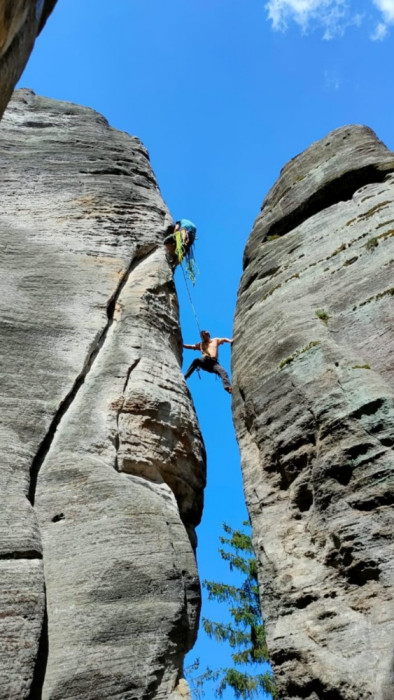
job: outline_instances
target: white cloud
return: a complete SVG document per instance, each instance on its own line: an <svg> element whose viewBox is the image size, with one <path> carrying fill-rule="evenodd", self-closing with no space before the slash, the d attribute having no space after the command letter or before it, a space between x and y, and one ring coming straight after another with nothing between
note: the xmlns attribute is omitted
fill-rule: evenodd
<svg viewBox="0 0 394 700"><path fill-rule="evenodd" d="M268 18L272 23L273 30L285 31L290 23L294 22L299 25L303 32L319 28L323 30L323 39L331 39L336 36L341 36L349 26L360 27L365 19L370 23L375 20L376 28L370 37L374 40L382 40L387 36L389 25L394 25L394 0L370 0L370 11L360 14L357 0L269 0L265 5L268 14Z"/></svg>
<svg viewBox="0 0 394 700"><path fill-rule="evenodd" d="M373 0L373 3L382 14L383 18L386 23L394 23L394 0Z"/></svg>
<svg viewBox="0 0 394 700"><path fill-rule="evenodd" d="M371 38L373 41L377 41L382 40L387 36L388 30L387 26L384 22L379 22L376 27L374 32L371 34Z"/></svg>
<svg viewBox="0 0 394 700"><path fill-rule="evenodd" d="M271 0L265 5L268 12L268 18L272 21L272 25L275 30L286 30L290 21L294 21L301 26L302 30L305 31L312 25L316 25L323 26L325 30L325 38L330 38L338 33L342 33L342 27L343 21L347 12L347 4L346 0Z"/></svg>
<svg viewBox="0 0 394 700"><path fill-rule="evenodd" d="M373 0L373 3L382 15L383 20L378 23L374 32L371 36L371 39L376 41L379 40L383 40L387 35L388 31L388 27L390 24L394 24L394 0Z"/></svg>

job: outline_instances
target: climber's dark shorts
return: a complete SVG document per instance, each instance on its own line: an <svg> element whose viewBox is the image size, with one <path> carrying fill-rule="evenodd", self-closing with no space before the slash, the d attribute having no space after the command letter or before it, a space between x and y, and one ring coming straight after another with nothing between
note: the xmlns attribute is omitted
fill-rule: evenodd
<svg viewBox="0 0 394 700"><path fill-rule="evenodd" d="M201 356L203 357L198 358L193 361L188 369L185 374L185 379L189 378L194 371L198 368L210 373L214 373L221 377L224 389L228 389L232 386L228 375L226 371L219 363L217 359L206 356Z"/></svg>

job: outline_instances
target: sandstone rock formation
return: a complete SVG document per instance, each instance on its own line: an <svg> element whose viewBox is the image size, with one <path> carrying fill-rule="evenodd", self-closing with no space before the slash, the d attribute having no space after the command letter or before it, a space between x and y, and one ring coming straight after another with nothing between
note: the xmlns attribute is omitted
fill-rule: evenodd
<svg viewBox="0 0 394 700"><path fill-rule="evenodd" d="M175 287L161 242L171 218L159 192L145 149L138 139L111 129L104 118L92 110L67 103L50 101L23 89L17 92L4 116L0 133L2 190L0 224L1 384L1 484L2 502L0 522L0 698L88 699L106 698L179 700L188 694L182 675L183 656L195 639L199 608L199 586L193 549L195 542L194 527L200 520L205 473L204 449L190 396L180 370L181 343Z"/></svg>
<svg viewBox="0 0 394 700"><path fill-rule="evenodd" d="M0 118L4 112L16 83L21 75L32 50L37 35L42 29L57 0L0 0Z"/></svg>
<svg viewBox="0 0 394 700"><path fill-rule="evenodd" d="M233 357L234 415L242 457L246 496L251 515L260 570L263 614L267 625L268 642L281 700L388 700L394 696L393 674L394 634L393 478L394 412L394 156L367 127L351 126L335 131L287 164L266 198L247 245L236 313Z"/></svg>

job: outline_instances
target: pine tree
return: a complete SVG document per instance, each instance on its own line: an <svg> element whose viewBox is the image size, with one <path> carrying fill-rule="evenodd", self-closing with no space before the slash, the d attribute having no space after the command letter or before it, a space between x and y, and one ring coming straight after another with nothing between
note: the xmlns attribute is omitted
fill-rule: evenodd
<svg viewBox="0 0 394 700"><path fill-rule="evenodd" d="M202 618L203 626L207 634L221 643L228 643L233 651L231 655L235 667L213 670L209 669L195 678L190 679L198 699L203 693L203 686L208 681L214 681L218 683L215 694L220 698L227 687L233 690L235 698L245 700L258 697L260 691L271 694L273 698L277 697L273 678L269 672L253 673L250 669L259 665L268 660L268 653L265 635L265 630L261 615L257 574L257 562L252 545L251 536L242 530L235 530L223 523L223 528L228 537L220 537L220 542L229 549L220 548L219 552L222 559L228 562L231 571L236 570L244 576L243 583L239 586L204 580L203 585L208 591L208 598L227 605L232 619L230 623L225 624ZM248 520L242 525L250 527Z"/></svg>

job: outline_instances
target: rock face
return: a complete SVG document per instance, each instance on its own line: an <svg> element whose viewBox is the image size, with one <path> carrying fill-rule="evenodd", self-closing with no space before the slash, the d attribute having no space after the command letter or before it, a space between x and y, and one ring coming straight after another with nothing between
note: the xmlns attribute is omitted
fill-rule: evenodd
<svg viewBox="0 0 394 700"><path fill-rule="evenodd" d="M394 696L393 673L394 625L393 477L394 413L394 157L367 127L353 126L337 130L288 163L266 198L247 245L236 313L233 357L234 415L241 452L247 502L250 509L259 564L263 613L266 621L268 642L281 700L388 700Z"/></svg>
<svg viewBox="0 0 394 700"><path fill-rule="evenodd" d="M5 110L14 88L24 68L32 50L36 38L56 4L56 0L0 0L0 118Z"/></svg>
<svg viewBox="0 0 394 700"><path fill-rule="evenodd" d="M87 699L107 698L176 700L188 696L182 676L183 657L194 641L199 611L199 586L194 555L194 528L200 519L205 478L205 454L191 399L180 369L181 343L176 292L161 240L171 219L159 191L144 148L138 139L111 129L103 117L89 109L37 97L28 90L18 91L5 115L0 133L3 193L0 220L1 388L1 435L0 606L0 698Z"/></svg>

